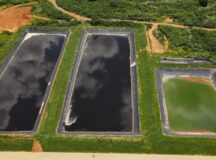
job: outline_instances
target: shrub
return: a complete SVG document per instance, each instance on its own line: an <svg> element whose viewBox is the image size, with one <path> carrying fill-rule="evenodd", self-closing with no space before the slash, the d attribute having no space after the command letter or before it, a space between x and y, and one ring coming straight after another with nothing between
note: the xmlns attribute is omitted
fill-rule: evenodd
<svg viewBox="0 0 216 160"><path fill-rule="evenodd" d="M203 7L206 7L208 4L208 0L199 0L199 4Z"/></svg>
<svg viewBox="0 0 216 160"><path fill-rule="evenodd" d="M215 31L209 31L194 29L185 29L172 27L166 26L159 26L158 28L161 33L165 35L169 42L169 49L174 50L179 53L187 53L188 56L195 58L195 57L200 58L210 59L214 59L216 60L216 33Z"/></svg>
<svg viewBox="0 0 216 160"><path fill-rule="evenodd" d="M94 26L100 26L98 25L105 26L124 26L122 27L126 26L131 27L139 25L140 24L132 23L134 22L122 21L115 21L100 19L95 19L91 21L90 20L90 24Z"/></svg>
<svg viewBox="0 0 216 160"><path fill-rule="evenodd" d="M72 20L73 21L58 21L54 20L50 21L52 20L48 21L39 20L37 21L33 21L31 25L30 24L29 28L34 29L40 28L47 29L52 28L50 27L63 26L75 26L79 24L80 24L80 22Z"/></svg>
<svg viewBox="0 0 216 160"><path fill-rule="evenodd" d="M119 19L126 20L153 21L161 21L164 17L168 17L173 18L174 22L190 26L198 26L202 27L215 28L216 26L215 10L216 0L209 0L208 7L206 8L200 8L198 2L201 0L97 0L93 1L87 0L56 0L59 6L66 9L66 10L74 12L78 14L92 18L98 17L102 19Z"/></svg>
<svg viewBox="0 0 216 160"><path fill-rule="evenodd" d="M0 5L7 5L11 4L14 5L26 3L33 1L31 0L0 0Z"/></svg>
<svg viewBox="0 0 216 160"><path fill-rule="evenodd" d="M117 1L118 0L111 0L110 2L110 6L113 7L117 7L118 6Z"/></svg>
<svg viewBox="0 0 216 160"><path fill-rule="evenodd" d="M53 5L46 0L38 0L38 2L40 6L42 9L42 13L46 14L47 16L54 19L65 20L70 21L72 18L69 16L63 13L55 8L54 7Z"/></svg>
<svg viewBox="0 0 216 160"><path fill-rule="evenodd" d="M4 46L4 42L0 42L0 47Z"/></svg>

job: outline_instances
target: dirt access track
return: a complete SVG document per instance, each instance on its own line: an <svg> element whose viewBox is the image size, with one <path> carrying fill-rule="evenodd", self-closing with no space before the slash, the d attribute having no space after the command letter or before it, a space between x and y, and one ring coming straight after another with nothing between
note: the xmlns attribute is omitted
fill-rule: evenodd
<svg viewBox="0 0 216 160"><path fill-rule="evenodd" d="M163 46L154 35L153 33L156 29L157 30L158 25L157 24L153 24L151 30L150 28L147 32L146 30L147 41L148 43L147 47L147 51L157 53L164 53L166 51L167 47Z"/></svg>
<svg viewBox="0 0 216 160"><path fill-rule="evenodd" d="M0 11L0 32L4 31L8 31L15 32L21 27L30 23L32 19L31 7L29 6L15 6L13 7L8 8L1 10Z"/></svg>

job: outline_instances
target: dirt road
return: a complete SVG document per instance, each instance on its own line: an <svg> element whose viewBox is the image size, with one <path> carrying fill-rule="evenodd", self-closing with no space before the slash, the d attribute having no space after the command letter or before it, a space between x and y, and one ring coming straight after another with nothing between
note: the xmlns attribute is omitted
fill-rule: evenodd
<svg viewBox="0 0 216 160"><path fill-rule="evenodd" d="M167 50L165 48L158 40L154 35L153 32L157 29L158 25L157 24L153 24L151 29L148 30L146 34L147 36L148 42L147 49L149 52L158 53L163 53Z"/></svg>
<svg viewBox="0 0 216 160"><path fill-rule="evenodd" d="M137 154L111 154L87 153L47 153L41 152L41 153L21 152L0 152L0 160L215 160L216 158L216 157L211 156L190 156L170 155L155 155Z"/></svg>

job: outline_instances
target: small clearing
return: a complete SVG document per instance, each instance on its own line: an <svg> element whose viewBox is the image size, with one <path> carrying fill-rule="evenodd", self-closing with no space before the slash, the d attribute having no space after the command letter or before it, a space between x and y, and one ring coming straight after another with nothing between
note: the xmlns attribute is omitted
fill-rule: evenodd
<svg viewBox="0 0 216 160"><path fill-rule="evenodd" d="M1 10L0 11L0 32L4 31L8 31L15 32L21 27L26 25L30 23L32 19L31 7L29 6L16 6L8 8Z"/></svg>

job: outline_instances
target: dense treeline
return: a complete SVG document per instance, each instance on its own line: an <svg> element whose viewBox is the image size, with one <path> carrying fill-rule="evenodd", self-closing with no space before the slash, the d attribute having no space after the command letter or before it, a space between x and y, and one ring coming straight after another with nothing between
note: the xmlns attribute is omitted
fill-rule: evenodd
<svg viewBox="0 0 216 160"><path fill-rule="evenodd" d="M27 3L35 0L0 0L0 5L11 5L9 4L14 5L20 4Z"/></svg>
<svg viewBox="0 0 216 160"><path fill-rule="evenodd" d="M125 19L137 20L156 21L161 21L164 17L168 17L173 18L176 22L191 26L214 27L216 27L216 18L215 14L216 0L208 0L208 7L202 7L199 2L199 0L165 0L167 1L161 0L132 0L134 1L128 0L78 0L80 1L74 0L57 0L58 5L66 9L66 10L73 11L82 15L87 16L93 18L101 18L108 19L106 18Z"/></svg>
<svg viewBox="0 0 216 160"><path fill-rule="evenodd" d="M183 29L165 26L159 26L158 30L158 34L157 34L159 39L162 39L164 35L165 35L169 42L169 49L178 51L180 53L191 53L186 55L188 56L202 58L212 58L216 63L216 32L214 31L209 31L194 29Z"/></svg>
<svg viewBox="0 0 216 160"><path fill-rule="evenodd" d="M31 25L28 26L28 28L33 29L39 29L37 28L44 29L48 29L55 28L55 30L57 26L63 26L61 27L72 26L76 26L80 24L80 22L75 20L67 21L50 20L49 21L39 20L38 20L37 21L33 21L31 24Z"/></svg>
<svg viewBox="0 0 216 160"><path fill-rule="evenodd" d="M102 19L95 19L91 21L90 20L90 24L94 26L114 26L112 27L117 26L128 27L132 27L137 26L137 24L132 22L122 21L117 21L119 20L113 21Z"/></svg>

